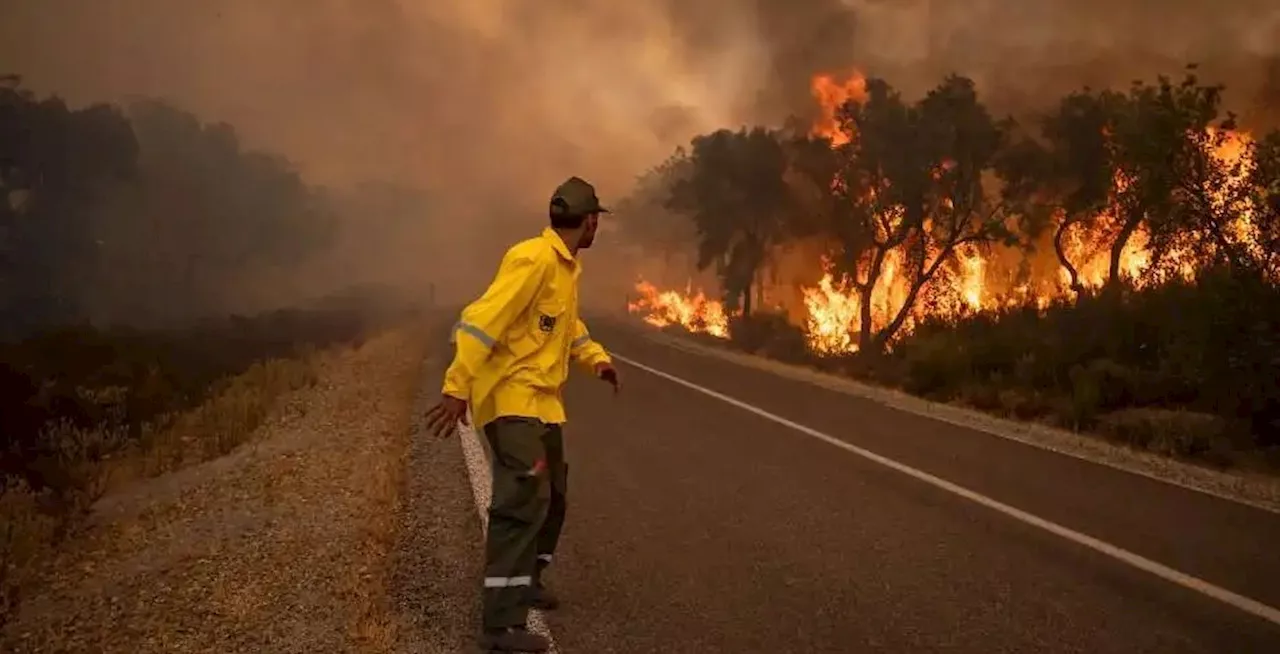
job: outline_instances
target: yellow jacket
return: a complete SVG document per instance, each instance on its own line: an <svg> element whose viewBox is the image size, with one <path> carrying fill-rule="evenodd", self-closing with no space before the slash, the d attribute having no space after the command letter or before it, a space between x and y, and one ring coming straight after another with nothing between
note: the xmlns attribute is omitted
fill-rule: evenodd
<svg viewBox="0 0 1280 654"><path fill-rule="evenodd" d="M481 297L465 308L453 332L456 354L445 375L443 394L469 400L475 426L479 428L501 416L533 417L548 423L563 423L566 419L560 390L567 378L570 358L590 368L602 362L612 362L604 348L590 338L587 328L578 315L577 283L582 268L558 234L548 227L540 236L519 243L508 250L492 283Z"/></svg>

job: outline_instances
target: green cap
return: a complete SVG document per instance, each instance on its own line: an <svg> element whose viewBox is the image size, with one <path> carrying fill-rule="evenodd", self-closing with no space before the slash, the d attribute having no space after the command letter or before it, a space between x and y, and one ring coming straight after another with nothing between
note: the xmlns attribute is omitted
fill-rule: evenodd
<svg viewBox="0 0 1280 654"><path fill-rule="evenodd" d="M582 178L575 176L570 178L557 187L550 201L550 210L552 215L581 216L597 212L608 213L607 209L601 206L593 186Z"/></svg>

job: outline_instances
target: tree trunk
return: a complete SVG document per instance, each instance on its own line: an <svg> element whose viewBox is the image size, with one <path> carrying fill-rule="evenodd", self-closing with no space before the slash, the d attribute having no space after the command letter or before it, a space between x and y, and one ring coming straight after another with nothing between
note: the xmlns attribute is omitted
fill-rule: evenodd
<svg viewBox="0 0 1280 654"><path fill-rule="evenodd" d="M903 325L924 285L930 281L943 262L954 254L956 243L949 243L926 269L924 265L924 258L926 254L922 252L916 278L911 284L907 296L892 321L876 334L876 338L874 343L876 351L883 351L889 341Z"/></svg>
<svg viewBox="0 0 1280 654"><path fill-rule="evenodd" d="M855 282L859 295L859 321L860 329L858 343L859 352L867 352L873 348L873 340L874 332L872 310L873 293L889 248L877 246L865 283L858 283L856 277L856 267L854 268Z"/></svg>
<svg viewBox="0 0 1280 654"><path fill-rule="evenodd" d="M758 309L765 306L764 287L765 289L765 272L766 266L762 264L758 269L756 276L756 301L755 305Z"/></svg>
<svg viewBox="0 0 1280 654"><path fill-rule="evenodd" d="M1083 288L1079 280L1079 274L1077 270L1070 261L1066 254L1063 242L1067 228L1074 223L1064 218L1063 222L1059 226L1054 235L1053 242L1055 252L1060 264L1068 273L1069 277L1070 289L1078 295L1082 292Z"/></svg>
<svg viewBox="0 0 1280 654"><path fill-rule="evenodd" d="M871 282L859 288L860 314L860 328L858 346L859 352L868 352L872 347L873 342L872 338L873 333L871 303L874 286Z"/></svg>
<svg viewBox="0 0 1280 654"><path fill-rule="evenodd" d="M1107 285L1108 291L1118 287L1120 272L1120 266L1123 252L1133 234L1141 223L1141 217L1134 219L1129 219L1124 224L1111 247Z"/></svg>

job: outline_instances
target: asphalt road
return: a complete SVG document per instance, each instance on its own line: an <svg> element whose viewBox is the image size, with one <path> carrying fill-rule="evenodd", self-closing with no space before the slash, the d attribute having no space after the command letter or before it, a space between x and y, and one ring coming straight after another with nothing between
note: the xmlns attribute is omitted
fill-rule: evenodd
<svg viewBox="0 0 1280 654"><path fill-rule="evenodd" d="M1280 626L721 400L622 363L624 394L614 398L606 386L581 375L568 385L569 515L562 545L549 580L565 604L549 621L561 653L929 652L1247 653L1280 653ZM1273 607L1280 607L1280 516L723 361L665 347L626 331L593 324L595 337L622 355L1176 569Z"/></svg>

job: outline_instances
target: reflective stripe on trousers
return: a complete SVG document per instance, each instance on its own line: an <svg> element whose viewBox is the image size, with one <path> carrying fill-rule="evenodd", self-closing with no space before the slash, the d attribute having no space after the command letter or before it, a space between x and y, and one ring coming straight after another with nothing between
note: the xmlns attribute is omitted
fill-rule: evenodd
<svg viewBox="0 0 1280 654"><path fill-rule="evenodd" d="M496 588L515 587L530 586L532 583L532 576L527 576L505 577L485 577L484 582L484 588Z"/></svg>

